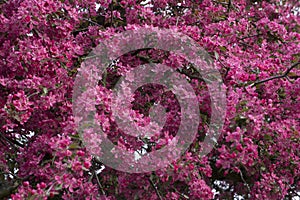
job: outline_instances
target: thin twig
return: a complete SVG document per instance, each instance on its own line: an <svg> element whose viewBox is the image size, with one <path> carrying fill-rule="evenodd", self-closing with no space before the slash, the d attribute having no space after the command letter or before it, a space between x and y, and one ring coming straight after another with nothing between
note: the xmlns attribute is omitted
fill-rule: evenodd
<svg viewBox="0 0 300 200"><path fill-rule="evenodd" d="M17 150L18 149L14 146L17 145L19 147L24 148L24 145L17 141L10 138L5 137L1 132L0 135L5 141L6 141L10 144L11 144L13 148Z"/></svg>
<svg viewBox="0 0 300 200"><path fill-rule="evenodd" d="M189 9L192 7L188 6L182 6L177 5L174 7L178 8Z"/></svg>
<svg viewBox="0 0 300 200"><path fill-rule="evenodd" d="M40 91L37 91L27 96L28 99L31 97L36 95L40 93Z"/></svg>
<svg viewBox="0 0 300 200"><path fill-rule="evenodd" d="M104 196L105 195L106 195L102 185L101 184L96 171L95 169L94 174L95 175L99 188Z"/></svg>
<svg viewBox="0 0 300 200"><path fill-rule="evenodd" d="M82 32L83 31L87 31L88 29L88 27L84 28L75 30L72 31L72 33Z"/></svg>
<svg viewBox="0 0 300 200"><path fill-rule="evenodd" d="M227 10L227 14L229 14L231 6L231 0L228 1Z"/></svg>
<svg viewBox="0 0 300 200"><path fill-rule="evenodd" d="M272 76L266 79L257 81L251 84L250 86L253 87L259 84L270 81L271 80L282 78L287 77L290 71L298 65L300 64L300 62L296 62L298 63L295 63L292 65L286 70L284 74L280 75Z"/></svg>
<svg viewBox="0 0 300 200"><path fill-rule="evenodd" d="M160 200L164 200L163 199L160 194L157 188L149 176L149 181L151 185L154 189L156 193L156 194Z"/></svg>
<svg viewBox="0 0 300 200"><path fill-rule="evenodd" d="M229 3L216 1L213 1L214 3L223 5L227 5L228 7Z"/></svg>
<svg viewBox="0 0 300 200"><path fill-rule="evenodd" d="M190 198L186 195L180 192L174 187L172 188L182 197L186 199L188 199Z"/></svg>
<svg viewBox="0 0 300 200"><path fill-rule="evenodd" d="M112 24L109 24L113 27L115 27L113 21L113 1L110 6L111 17L110 22Z"/></svg>
<svg viewBox="0 0 300 200"><path fill-rule="evenodd" d="M242 40L250 38L255 37L261 36L263 34L258 34L260 33L252 35L245 36L241 38L238 38L238 40Z"/></svg>
<svg viewBox="0 0 300 200"><path fill-rule="evenodd" d="M243 45L253 49L253 46L244 42L240 42L242 41L238 42Z"/></svg>
<svg viewBox="0 0 300 200"><path fill-rule="evenodd" d="M226 70L224 77L225 80L227 76L230 69L230 68L223 63L220 59L217 59L217 60Z"/></svg>
<svg viewBox="0 0 300 200"><path fill-rule="evenodd" d="M197 20L197 21L187 24L189 26L193 26L198 24L203 21L199 20Z"/></svg>
<svg viewBox="0 0 300 200"><path fill-rule="evenodd" d="M100 26L101 26L101 25L87 18L81 18L95 25Z"/></svg>
<svg viewBox="0 0 300 200"><path fill-rule="evenodd" d="M248 190L248 191L250 195L251 190L248 184L245 180L241 171L240 170L240 175L242 180L245 184Z"/></svg>
<svg viewBox="0 0 300 200"><path fill-rule="evenodd" d="M177 28L179 20L179 15L176 20L176 25L175 25Z"/></svg>
<svg viewBox="0 0 300 200"><path fill-rule="evenodd" d="M7 185L3 187L0 188L0 199L4 199L8 198L18 187L19 185L20 184L16 182L12 185Z"/></svg>

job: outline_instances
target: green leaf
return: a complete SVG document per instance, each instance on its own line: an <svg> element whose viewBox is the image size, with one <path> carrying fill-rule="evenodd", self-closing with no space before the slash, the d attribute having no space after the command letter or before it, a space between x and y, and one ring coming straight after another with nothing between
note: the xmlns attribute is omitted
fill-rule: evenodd
<svg viewBox="0 0 300 200"><path fill-rule="evenodd" d="M55 189L56 190L61 190L62 189L62 185L60 184L56 186Z"/></svg>
<svg viewBox="0 0 300 200"><path fill-rule="evenodd" d="M220 59L219 58L219 54L215 51L214 50L214 55L216 60Z"/></svg>
<svg viewBox="0 0 300 200"><path fill-rule="evenodd" d="M43 93L44 97L48 92L48 89L45 87L43 87Z"/></svg>
<svg viewBox="0 0 300 200"><path fill-rule="evenodd" d="M272 140L272 137L269 135L265 134L264 137L265 140Z"/></svg>
<svg viewBox="0 0 300 200"><path fill-rule="evenodd" d="M75 142L69 145L69 149L76 149L80 148L79 144Z"/></svg>
<svg viewBox="0 0 300 200"><path fill-rule="evenodd" d="M227 50L228 49L224 46L219 46L219 48L222 52L226 52Z"/></svg>

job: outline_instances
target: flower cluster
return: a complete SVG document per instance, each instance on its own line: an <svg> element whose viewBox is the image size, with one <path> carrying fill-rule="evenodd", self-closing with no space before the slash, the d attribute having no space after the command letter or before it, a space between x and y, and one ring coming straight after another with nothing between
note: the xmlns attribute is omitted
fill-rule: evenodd
<svg viewBox="0 0 300 200"><path fill-rule="evenodd" d="M299 4L294 0L279 1L219 0L191 0L127 1L95 0L86 1L76 0L10 0L0 2L0 185L8 184L9 193L0 189L0 198L25 199L208 199L232 199L237 196L247 199L291 199L299 194L300 160L300 70L299 66L300 32ZM221 74L227 93L227 111L222 134L213 150L205 156L198 154L206 147L202 146L211 119L210 96L204 80L190 63L179 55L157 49L142 49L123 55L109 65L103 77L99 77L99 84L94 91L82 91L88 97L93 92L97 95L96 103L81 101L85 108L96 111L95 119L112 143L141 156L152 151L158 150L171 143L177 133L182 115L178 100L172 92L164 91L160 85L150 84L139 88L135 91L128 91L128 86L121 85L122 89L132 94L127 100L132 104L131 110L119 110L120 114L128 114L138 126L145 126L152 123L150 119L152 106L160 105L166 110L165 118L157 121L166 121L161 131L156 128L152 137L134 137L118 126L111 109L113 87L131 70L145 63L162 63L175 70L192 86L198 99L200 115L197 137L182 157L165 168L150 173L138 174L128 174L104 166L100 159L90 153L90 147L83 144L76 122L72 112L72 94L75 78L82 64L91 50L107 38L124 31L142 28L166 28L188 35L208 52ZM127 81L141 80L143 73L135 77L127 77ZM118 52L118 42L109 48ZM117 163L124 168L127 163ZM99 156L103 149L98 146ZM101 141L94 140L95 146ZM163 78L164 73L157 73Z"/></svg>

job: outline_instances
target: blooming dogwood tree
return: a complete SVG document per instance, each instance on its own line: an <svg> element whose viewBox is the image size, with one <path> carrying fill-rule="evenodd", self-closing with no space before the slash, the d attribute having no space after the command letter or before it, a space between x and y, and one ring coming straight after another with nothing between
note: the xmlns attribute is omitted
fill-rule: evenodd
<svg viewBox="0 0 300 200"><path fill-rule="evenodd" d="M5 0L0 2L0 193L0 199L168 199L291 199L300 195L300 6L298 0L190 0L186 1L164 0L146 1L134 0ZM161 169L143 173L126 173L107 166L101 160L101 145L98 150L99 156L92 155L80 136L73 112L73 91L75 80L90 52L105 40L125 31L141 29L145 27L149 29L163 28L186 34L207 51L221 75L227 98L225 120L221 134L212 150L203 156L198 153L204 149L203 142L212 116L211 99L206 82L193 65L180 55L154 48L140 49L126 53L110 64L97 85L97 101L95 118L112 143L130 151L143 154L158 150L169 144L176 135L182 116L179 101L173 93L166 91L160 84L149 84L138 88L128 100L132 106L130 115L140 127L150 123L150 115L156 112L165 112L165 118L157 121L166 123L161 131L157 131L150 137L135 137L119 127L111 110L113 89L130 70L147 63L163 64L175 70L191 85L197 97L200 113L197 136L181 157ZM119 49L118 42L109 49ZM134 79L142 79L144 74L138 74ZM97 142L92 133L88 139ZM92 104L86 101L86 110ZM159 109L155 104L160 104L163 109ZM119 87L127 88L125 84Z"/></svg>

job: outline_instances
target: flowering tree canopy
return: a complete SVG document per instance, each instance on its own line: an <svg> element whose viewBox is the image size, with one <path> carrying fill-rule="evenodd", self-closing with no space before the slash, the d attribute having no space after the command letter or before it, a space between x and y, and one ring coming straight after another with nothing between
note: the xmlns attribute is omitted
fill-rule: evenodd
<svg viewBox="0 0 300 200"><path fill-rule="evenodd" d="M0 2L0 185L0 199L158 199L291 199L299 195L300 186L300 5L298 0L188 0L184 1L166 0L121 0L5 0ZM120 79L138 66L151 63L163 64L173 69L190 84L195 93L201 116L197 122L197 135L180 158L157 170L143 173L126 173L107 166L99 157L92 154L82 140L73 113L73 92L75 80L90 52L105 40L125 31L138 30L145 27L150 30L165 29L184 34L191 38L206 51L221 75L222 86L226 91L226 112L221 134L212 150L205 155L198 154L206 147L202 145L212 117L211 100L206 82L192 64L180 55L154 48L141 49L128 52L111 63L99 79L96 93L97 101L95 118L112 143L130 151L142 154L158 150L171 143L177 132L182 116L178 98L159 84L149 84L138 88L127 100L132 104L131 116L140 127L150 123L150 115L165 111L165 117L156 123L165 122L163 129L154 133L151 137L137 137L130 135L116 123L112 109L112 91ZM120 47L117 42L108 48L113 51ZM142 80L144 74L138 74L133 78ZM101 154L103 146L96 150ZM86 110L90 102L86 101ZM126 84L121 87L126 90Z"/></svg>

